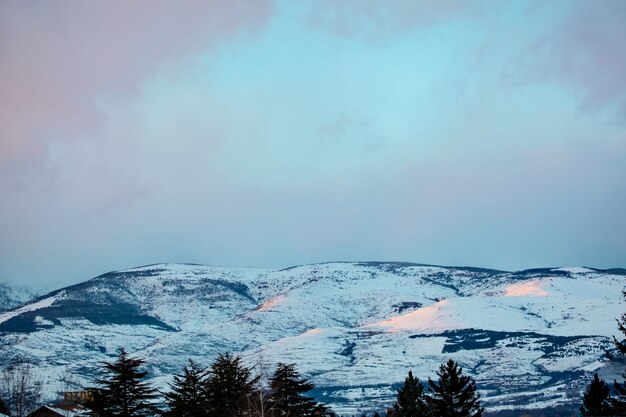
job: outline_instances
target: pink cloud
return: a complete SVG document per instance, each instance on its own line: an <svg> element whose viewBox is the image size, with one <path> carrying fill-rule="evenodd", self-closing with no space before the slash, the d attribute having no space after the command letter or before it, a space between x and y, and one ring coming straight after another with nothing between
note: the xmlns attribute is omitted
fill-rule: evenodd
<svg viewBox="0 0 626 417"><path fill-rule="evenodd" d="M142 80L160 65L167 64L186 55L209 47L222 40L243 32L258 30L273 12L270 0L250 2L241 0L187 1L174 3L162 0L87 2L45 2L22 0L0 2L0 94L3 110L0 114L0 173L4 176L29 162L43 163L49 142L71 137L96 125L100 117L96 103L97 97L118 94L132 94Z"/></svg>

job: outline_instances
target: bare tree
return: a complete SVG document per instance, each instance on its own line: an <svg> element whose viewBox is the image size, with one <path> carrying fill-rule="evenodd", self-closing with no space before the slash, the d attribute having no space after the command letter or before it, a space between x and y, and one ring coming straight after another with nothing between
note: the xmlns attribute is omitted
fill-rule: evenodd
<svg viewBox="0 0 626 417"><path fill-rule="evenodd" d="M34 371L31 365L25 362L19 362L8 366L4 371L0 380L0 391L5 402L13 417L25 417L33 411L39 406L42 399L42 380Z"/></svg>
<svg viewBox="0 0 626 417"><path fill-rule="evenodd" d="M260 386L258 386L255 390L248 395L248 404L251 417L270 417L274 415L274 406L275 402L273 400L271 388Z"/></svg>
<svg viewBox="0 0 626 417"><path fill-rule="evenodd" d="M78 379L67 365L59 377L59 386L61 391L57 393L63 398L59 399L65 404L81 403L87 400L89 393L84 387L83 383Z"/></svg>
<svg viewBox="0 0 626 417"><path fill-rule="evenodd" d="M66 366L60 376L59 379L63 392L80 391L84 389L83 385L79 379L75 375L68 366Z"/></svg>
<svg viewBox="0 0 626 417"><path fill-rule="evenodd" d="M267 364L264 362L262 354L260 354L257 363L254 367L257 374L257 383L254 390L247 396L250 415L253 417L270 417L274 415L274 410L273 391L270 385L270 381L271 375L267 368Z"/></svg>

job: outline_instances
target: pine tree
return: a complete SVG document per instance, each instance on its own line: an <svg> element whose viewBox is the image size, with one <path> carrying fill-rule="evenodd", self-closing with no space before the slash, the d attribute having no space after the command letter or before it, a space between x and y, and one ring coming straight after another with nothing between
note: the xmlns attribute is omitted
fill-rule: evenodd
<svg viewBox="0 0 626 417"><path fill-rule="evenodd" d="M103 362L102 376L95 381L98 387L93 389L94 397L91 407L94 412L101 417L141 417L152 416L158 412L152 402L156 397L156 390L144 381L147 372L138 370L146 362L142 359L129 357L122 347L115 362Z"/></svg>
<svg viewBox="0 0 626 417"><path fill-rule="evenodd" d="M427 409L424 394L424 388L419 379L414 377L410 370L404 383L397 393L397 400L393 407L393 415L399 417L422 417L426 415Z"/></svg>
<svg viewBox="0 0 626 417"><path fill-rule="evenodd" d="M295 364L289 364L279 363L270 382L273 391L274 411L278 417L299 417L322 416L327 414L327 410L325 406L316 402L313 398L303 395L314 388L314 384L301 377L295 368Z"/></svg>
<svg viewBox="0 0 626 417"><path fill-rule="evenodd" d="M164 413L164 417L206 417L208 414L208 398L206 389L207 383L208 372L190 359L189 366L184 367L181 375L174 375L173 381L170 385L170 391L164 394L169 410Z"/></svg>
<svg viewBox="0 0 626 417"><path fill-rule="evenodd" d="M7 406L4 401L0 397L0 414L9 415L10 415L10 412Z"/></svg>
<svg viewBox="0 0 626 417"><path fill-rule="evenodd" d="M597 416L606 416L613 415L614 411L611 402L610 393L610 389L606 382L599 378L598 374L596 373L590 385L584 395L583 400L583 404L580 408L581 415L586 417Z"/></svg>
<svg viewBox="0 0 626 417"><path fill-rule="evenodd" d="M438 417L481 417L484 410L480 405L479 399L480 397L476 390L475 382L468 376L462 375L462 369L451 358L446 364L442 364L438 372L438 382L434 382L430 378L428 382L431 395L427 397L427 403L431 412Z"/></svg>
<svg viewBox="0 0 626 417"><path fill-rule="evenodd" d="M618 328L626 338L626 314L625 312L619 319L617 319L618 324ZM622 355L626 355L626 339L620 341L616 339L618 338L613 337L616 347ZM622 295L626 300L626 291L622 291Z"/></svg>
<svg viewBox="0 0 626 417"><path fill-rule="evenodd" d="M612 406L614 415L621 416L626 416L626 382L620 383L614 380L614 394L611 399ZM617 319L618 324L618 328L626 338L626 313ZM622 355L626 355L626 339L619 341L614 336L614 340L616 347ZM626 298L626 291L622 291L623 298ZM626 381L626 372L622 376Z"/></svg>
<svg viewBox="0 0 626 417"><path fill-rule="evenodd" d="M626 416L626 382L620 384L616 381L614 381L614 392L611 398L611 406L613 411L613 415L618 416ZM626 374L622 374L622 377L626 379Z"/></svg>
<svg viewBox="0 0 626 417"><path fill-rule="evenodd" d="M220 354L211 367L206 384L209 410L211 415L222 417L239 417L243 415L248 406L248 397L252 392L257 379L251 377L251 369L246 367L241 364L241 358L238 356L232 356L230 353Z"/></svg>

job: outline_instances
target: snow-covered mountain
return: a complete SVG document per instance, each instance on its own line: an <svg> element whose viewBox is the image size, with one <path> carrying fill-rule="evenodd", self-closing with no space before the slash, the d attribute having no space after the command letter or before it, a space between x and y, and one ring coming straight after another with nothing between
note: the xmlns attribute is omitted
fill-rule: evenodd
<svg viewBox="0 0 626 417"><path fill-rule="evenodd" d="M439 365L450 357L461 363L465 371L475 377L486 406L492 409L522 406L538 407L577 402L591 372L612 373L604 352L612 347L611 335L618 336L615 320L624 310L621 295L625 282L626 269L604 271L586 268L537 269L513 273L476 268L427 266L418 264L369 262L365 263L325 263L274 270L211 267L198 265L160 264L105 274L80 284L58 290L0 315L0 361L9 362L17 357L28 358L41 371L49 391L61 390L60 376L70 371L88 383L99 361L112 359L120 346L147 359L154 382L165 388L172 374L180 371L188 357L208 365L218 353L226 351L241 353L249 364L272 367L278 361L297 364L299 369L317 385L316 397L331 404L339 412L385 408L392 403L395 385L404 379L409 369L422 379L433 377Z"/></svg>
<svg viewBox="0 0 626 417"><path fill-rule="evenodd" d="M0 283L0 312L15 308L35 298L36 292L29 288L22 286L16 286L4 283Z"/></svg>

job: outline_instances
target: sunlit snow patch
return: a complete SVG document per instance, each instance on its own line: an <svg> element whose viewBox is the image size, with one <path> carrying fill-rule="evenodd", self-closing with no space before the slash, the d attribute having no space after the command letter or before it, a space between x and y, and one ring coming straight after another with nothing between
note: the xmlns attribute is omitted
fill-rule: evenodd
<svg viewBox="0 0 626 417"><path fill-rule="evenodd" d="M257 308L257 311L271 311L272 308L277 306L281 304L285 299L285 295L279 295L274 297L273 297L266 300Z"/></svg>
<svg viewBox="0 0 626 417"><path fill-rule="evenodd" d="M368 324L362 327L379 327L386 328L388 332L409 331L425 331L446 330L460 328L459 326L454 324L453 315L449 308L450 300L442 300L430 306L418 309L409 313L390 318L380 322Z"/></svg>
<svg viewBox="0 0 626 417"><path fill-rule="evenodd" d="M505 289L505 296L513 297L526 296L540 296L544 297L550 294L541 286L544 284L544 280L530 280L532 281L527 281L508 285Z"/></svg>
<svg viewBox="0 0 626 417"><path fill-rule="evenodd" d="M319 334L322 332L322 329L318 328L314 328L310 329L301 334L301 336L310 336L314 335Z"/></svg>

